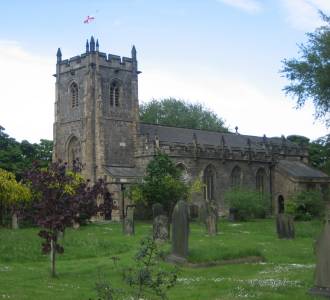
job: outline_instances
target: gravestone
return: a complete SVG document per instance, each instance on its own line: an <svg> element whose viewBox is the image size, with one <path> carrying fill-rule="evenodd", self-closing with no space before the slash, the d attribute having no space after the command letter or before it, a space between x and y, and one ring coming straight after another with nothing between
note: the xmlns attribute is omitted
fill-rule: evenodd
<svg viewBox="0 0 330 300"><path fill-rule="evenodd" d="M218 229L217 228L218 215L217 214L217 207L214 201L210 201L206 203L206 213L205 226L206 224L207 233L212 236L217 234Z"/></svg>
<svg viewBox="0 0 330 300"><path fill-rule="evenodd" d="M188 254L188 245L189 229L188 206L186 202L181 199L176 205L173 211L172 218L172 251L171 255L167 259L168 261L176 263L182 263L186 262L186 258Z"/></svg>
<svg viewBox="0 0 330 300"><path fill-rule="evenodd" d="M127 235L133 235L135 234L134 217L134 207L132 207L128 206L127 209L126 216L124 220L124 233Z"/></svg>
<svg viewBox="0 0 330 300"><path fill-rule="evenodd" d="M231 222L235 222L239 221L238 210L235 208L229 208L229 213L228 220Z"/></svg>
<svg viewBox="0 0 330 300"><path fill-rule="evenodd" d="M12 215L12 229L19 229L19 227L18 216L16 212L15 211Z"/></svg>
<svg viewBox="0 0 330 300"><path fill-rule="evenodd" d="M159 242L163 242L167 240L168 240L169 236L168 217L165 215L159 215L155 217L153 221L153 237L155 241Z"/></svg>
<svg viewBox="0 0 330 300"><path fill-rule="evenodd" d="M283 239L294 239L295 237L295 230L294 225L293 216L284 214L278 214L276 217L276 226L278 238Z"/></svg>
<svg viewBox="0 0 330 300"><path fill-rule="evenodd" d="M316 269L314 274L315 278L314 281L314 287L309 290L309 293L313 295L325 296L330 298L330 220L327 220L324 227L323 231L320 236L316 242L315 246L316 258Z"/></svg>
<svg viewBox="0 0 330 300"><path fill-rule="evenodd" d="M163 210L163 205L159 203L156 203L152 205L153 218L154 220L157 216L161 215L165 215L164 208Z"/></svg>

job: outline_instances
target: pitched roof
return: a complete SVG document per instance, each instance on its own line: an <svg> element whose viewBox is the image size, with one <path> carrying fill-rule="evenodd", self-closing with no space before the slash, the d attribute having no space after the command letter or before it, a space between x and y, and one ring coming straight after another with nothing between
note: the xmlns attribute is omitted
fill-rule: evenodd
<svg viewBox="0 0 330 300"><path fill-rule="evenodd" d="M326 179L330 180L330 177L326 174L303 163L304 162L298 161L280 160L278 163L277 167L281 170L285 171L288 175L296 178L307 179L307 178L322 179Z"/></svg>
<svg viewBox="0 0 330 300"><path fill-rule="evenodd" d="M184 128L165 126L152 124L140 123L140 135L148 135L152 138L157 135L160 141L162 142L179 143L188 144L193 142L193 136L195 135L197 139L197 144L219 146L223 137L226 145L232 147L248 147L248 138L251 143L251 147L255 149L259 148L263 148L264 138L260 137L230 133ZM271 138L267 138L267 143L275 144L279 146L282 145L282 138L276 137ZM298 146L290 141L286 140L286 146L297 148Z"/></svg>

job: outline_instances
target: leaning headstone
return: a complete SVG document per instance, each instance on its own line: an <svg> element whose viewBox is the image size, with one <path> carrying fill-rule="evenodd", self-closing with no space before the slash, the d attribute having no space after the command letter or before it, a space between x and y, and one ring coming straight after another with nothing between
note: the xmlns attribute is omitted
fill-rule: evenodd
<svg viewBox="0 0 330 300"><path fill-rule="evenodd" d="M309 293L313 295L317 295L321 296L330 297L330 222L328 219L323 230L315 245L315 249L317 261L316 264L314 287L309 290Z"/></svg>
<svg viewBox="0 0 330 300"><path fill-rule="evenodd" d="M217 220L218 222L217 208L216 204L213 202L208 202L206 206L206 213L205 226L206 224L207 233L212 236L216 235L217 233Z"/></svg>
<svg viewBox="0 0 330 300"><path fill-rule="evenodd" d="M134 207L127 207L127 212L126 216L124 220L124 233L127 235L133 235L135 234L134 217Z"/></svg>
<svg viewBox="0 0 330 300"><path fill-rule="evenodd" d="M278 214L276 217L276 226L278 238L283 239L294 239L295 237L295 230L294 225L293 216L284 214Z"/></svg>
<svg viewBox="0 0 330 300"><path fill-rule="evenodd" d="M153 221L153 237L155 241L159 242L163 242L167 240L168 240L169 236L168 217L165 215L159 215L155 217Z"/></svg>
<svg viewBox="0 0 330 300"><path fill-rule="evenodd" d="M164 212L163 205L159 203L156 203L152 205L153 219L154 219L158 216L160 215L164 215L165 214Z"/></svg>
<svg viewBox="0 0 330 300"><path fill-rule="evenodd" d="M188 206L186 202L181 199L176 205L173 212L172 217L172 251L171 255L167 259L168 261L176 263L182 263L186 262L186 260L188 253L188 245L189 229Z"/></svg>

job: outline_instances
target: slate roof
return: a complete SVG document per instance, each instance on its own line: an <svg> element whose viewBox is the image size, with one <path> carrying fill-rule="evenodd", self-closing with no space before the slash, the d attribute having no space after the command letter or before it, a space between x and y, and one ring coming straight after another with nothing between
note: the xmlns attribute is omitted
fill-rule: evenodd
<svg viewBox="0 0 330 300"><path fill-rule="evenodd" d="M131 167L115 167L111 166L109 167L105 167L106 171L111 175L116 178L132 178L141 177L144 175L142 171L136 168Z"/></svg>
<svg viewBox="0 0 330 300"><path fill-rule="evenodd" d="M320 179L326 179L330 180L330 177L324 173L307 165L302 162L298 161L280 160L278 163L277 167L281 170L285 171L288 175L296 178L300 178L305 179L309 178Z"/></svg>
<svg viewBox="0 0 330 300"><path fill-rule="evenodd" d="M152 140L156 134L161 142L163 142L190 144L193 142L193 135L196 135L198 144L207 145L219 146L221 143L222 135L224 138L226 146L235 147L240 147L240 148L248 146L247 142L249 138L251 142L251 148L262 148L264 140L263 137L259 137L232 133L227 133L203 130L165 126L152 124L140 123L140 135L149 135ZM267 138L267 142L275 145L282 146L282 138L276 137L271 138ZM286 141L286 146L291 147L297 148L297 145L287 140Z"/></svg>

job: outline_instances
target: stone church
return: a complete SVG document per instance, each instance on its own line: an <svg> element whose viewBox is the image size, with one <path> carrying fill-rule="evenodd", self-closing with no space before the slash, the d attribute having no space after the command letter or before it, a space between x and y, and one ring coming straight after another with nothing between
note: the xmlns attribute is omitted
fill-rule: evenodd
<svg viewBox="0 0 330 300"><path fill-rule="evenodd" d="M307 150L281 137L261 137L242 135L238 133L225 133L201 130L172 127L153 124L146 124L139 121L138 74L137 52L133 45L130 58L100 52L98 40L92 38L86 42L86 48L83 54L63 60L60 48L57 53L55 111L54 134L54 159L61 159L70 163L77 158L84 164L83 175L92 181L103 178L107 181L119 208L124 206L124 191L129 185L142 179L147 164L159 150L168 154L182 170L185 180L201 179L205 184L204 192L194 196L193 203L195 210L204 200L216 200L220 213L225 213L224 200L224 193L233 187L243 187L256 189L262 193L271 194L273 213L284 211L284 202L293 193L304 190L319 189L326 195L330 180L326 174L309 166Z"/></svg>

